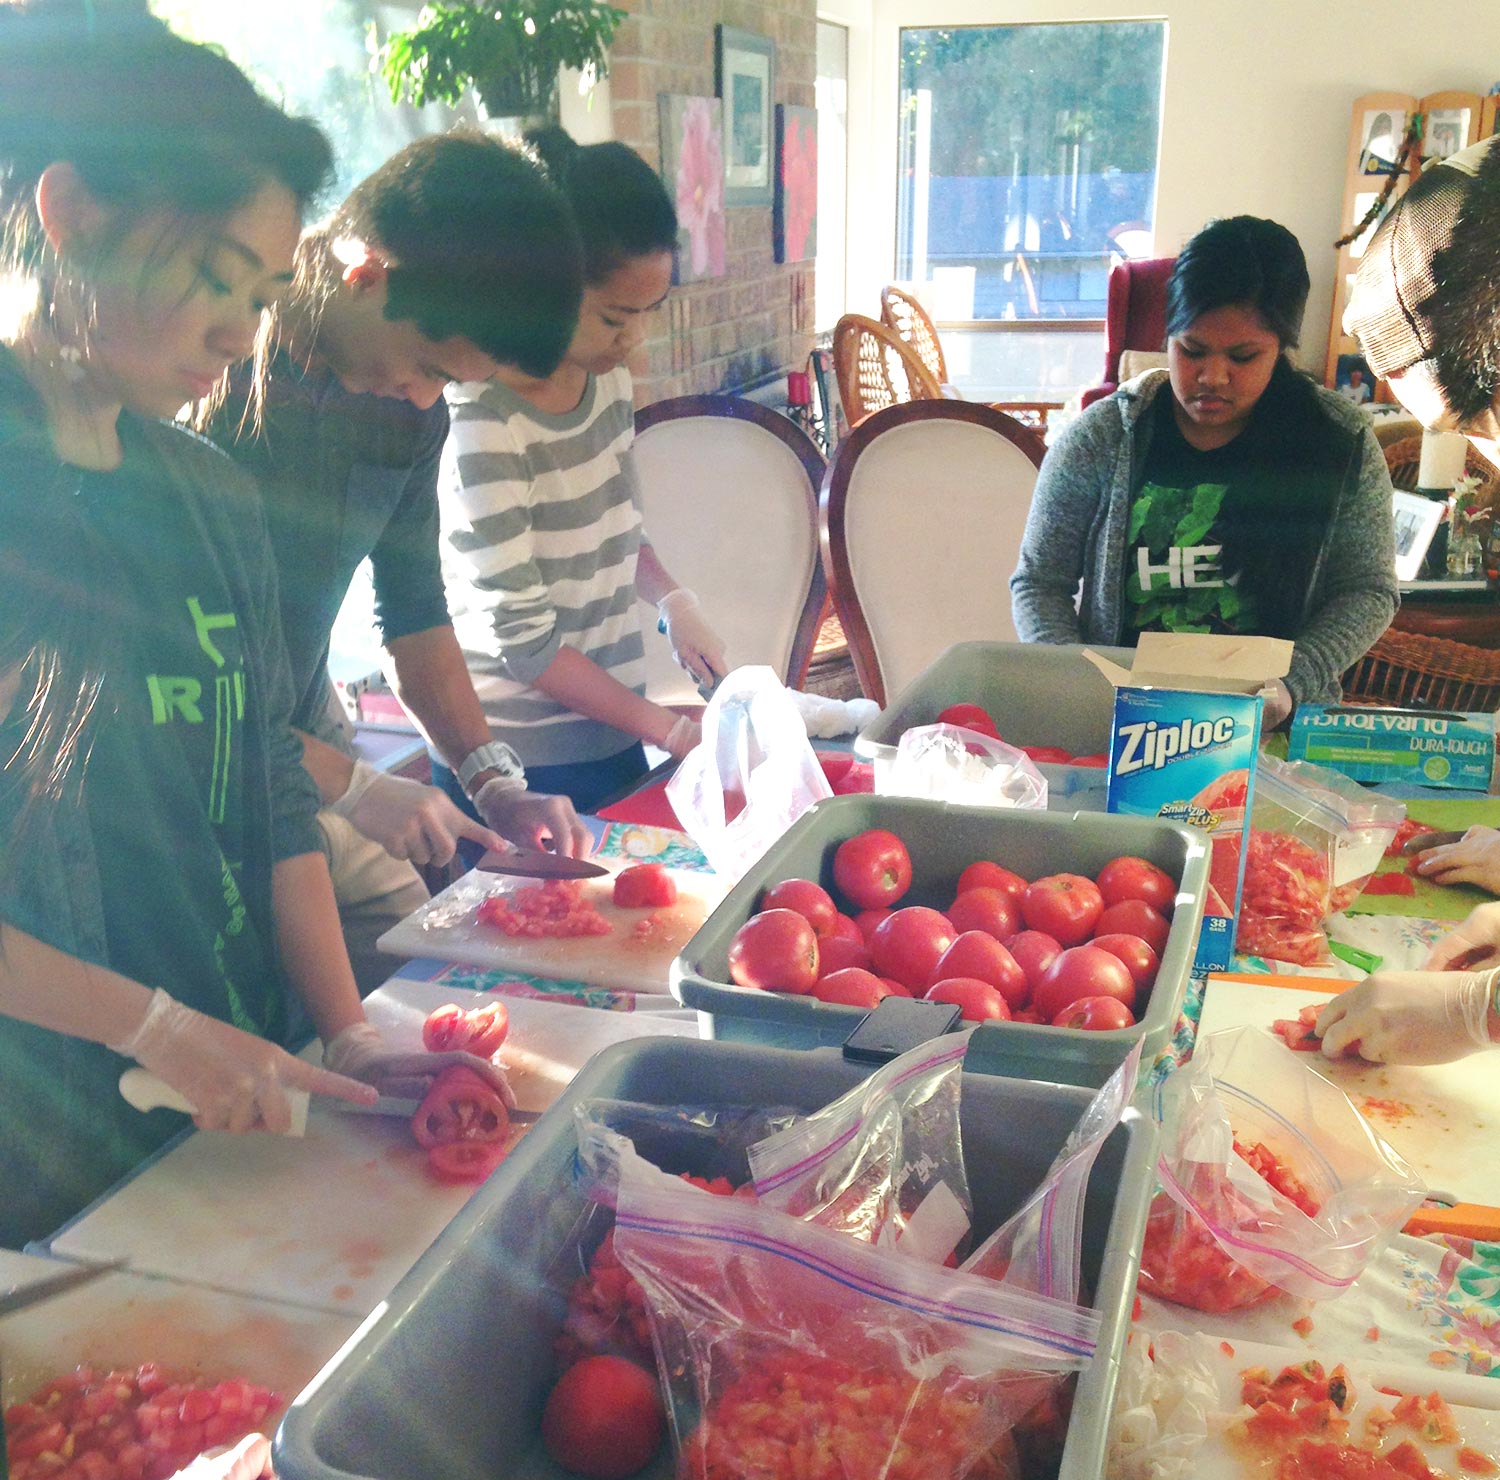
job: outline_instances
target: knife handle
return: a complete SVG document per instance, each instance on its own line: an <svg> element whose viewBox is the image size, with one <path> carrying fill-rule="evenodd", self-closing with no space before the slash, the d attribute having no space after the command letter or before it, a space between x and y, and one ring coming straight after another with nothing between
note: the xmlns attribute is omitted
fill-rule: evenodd
<svg viewBox="0 0 1500 1480"><path fill-rule="evenodd" d="M157 1076L142 1068L134 1067L123 1071L119 1083L119 1091L123 1098L138 1111L144 1112L157 1108L168 1108L192 1115L197 1109L181 1094ZM298 1137L305 1135L310 1096L307 1091L284 1087L291 1111L291 1124L286 1134Z"/></svg>

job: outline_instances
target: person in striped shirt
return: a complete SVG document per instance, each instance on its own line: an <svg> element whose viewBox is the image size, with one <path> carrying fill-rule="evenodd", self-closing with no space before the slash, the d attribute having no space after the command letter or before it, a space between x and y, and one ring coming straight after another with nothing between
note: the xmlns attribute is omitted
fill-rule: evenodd
<svg viewBox="0 0 1500 1480"><path fill-rule="evenodd" d="M527 138L572 206L585 252L585 292L577 329L559 368L545 379L505 366L492 379L447 387L451 421L439 483L450 608L488 722L518 751L532 786L568 795L582 812L591 810L647 772L643 741L681 757L699 741L698 724L644 698L644 663L636 597L656 605L678 662L705 686L727 671L725 647L704 621L695 596L672 581L642 531L629 455L633 432L632 387L626 362L670 288L678 221L662 183L639 156L620 143L580 147L560 129L548 128ZM464 798L450 771L434 763L434 779L462 806Z"/></svg>

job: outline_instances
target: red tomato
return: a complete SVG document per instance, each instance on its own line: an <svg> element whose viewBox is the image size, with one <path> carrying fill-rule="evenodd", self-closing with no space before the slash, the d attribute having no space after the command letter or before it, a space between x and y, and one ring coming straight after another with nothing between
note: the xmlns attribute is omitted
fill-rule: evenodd
<svg viewBox="0 0 1500 1480"><path fill-rule="evenodd" d="M1010 1010L1002 994L987 982L964 978L942 979L924 993L925 1000L948 1003L959 1006L963 1020L977 1022L1010 1020Z"/></svg>
<svg viewBox="0 0 1500 1480"><path fill-rule="evenodd" d="M1177 891L1174 881L1164 870L1142 858L1126 855L1112 859L1095 878L1107 907L1128 899L1141 900L1165 916L1171 916Z"/></svg>
<svg viewBox="0 0 1500 1480"><path fill-rule="evenodd" d="M1139 992L1148 992L1153 985L1159 970L1159 956L1149 943L1137 936L1121 933L1095 934L1090 944L1117 956L1126 966Z"/></svg>
<svg viewBox="0 0 1500 1480"><path fill-rule="evenodd" d="M878 926L871 938L870 949L876 974L892 977L916 991L921 991L932 979L933 968L955 938L954 928L946 916L937 911L923 907L907 907L895 911Z"/></svg>
<svg viewBox="0 0 1500 1480"><path fill-rule="evenodd" d="M1005 942L1006 948L1021 967L1027 981L1029 996L1034 994L1043 974L1061 952L1062 946L1055 938L1040 931L1022 930Z"/></svg>
<svg viewBox="0 0 1500 1480"><path fill-rule="evenodd" d="M856 927L859 931L862 939L867 946L875 930L893 911L888 908L876 908L861 911L855 918Z"/></svg>
<svg viewBox="0 0 1500 1480"><path fill-rule="evenodd" d="M1115 997L1128 1006L1133 1006L1136 998L1136 987L1127 968L1118 957L1095 946L1086 945L1065 949L1046 970L1034 994L1033 1004L1046 1020L1051 1021L1071 1003L1083 997L1104 996Z"/></svg>
<svg viewBox="0 0 1500 1480"><path fill-rule="evenodd" d="M916 995L912 989L890 977L881 977L879 978L890 991L891 995L897 995L911 998Z"/></svg>
<svg viewBox="0 0 1500 1480"><path fill-rule="evenodd" d="M787 909L772 909L753 916L736 934L729 951L729 967L733 980L741 986L799 994L807 994L817 979L819 970L819 946L812 926L802 915Z"/></svg>
<svg viewBox="0 0 1500 1480"><path fill-rule="evenodd" d="M866 970L856 967L851 967L835 971L820 979L814 986L812 995L820 1001L868 1009L874 1008L881 999L894 994L883 979Z"/></svg>
<svg viewBox="0 0 1500 1480"><path fill-rule="evenodd" d="M1146 941L1159 956L1163 952L1170 933L1170 923L1166 918L1148 904L1136 899L1126 899L1109 906L1099 914L1094 926L1094 933L1098 935L1120 933L1134 935Z"/></svg>
<svg viewBox="0 0 1500 1480"><path fill-rule="evenodd" d="M998 728L992 716L983 707L976 704L962 703L947 707L939 713L936 722L967 728L995 739L1000 739Z"/></svg>
<svg viewBox="0 0 1500 1480"><path fill-rule="evenodd" d="M869 951L862 941L854 942L839 936L821 938L819 942L819 978L824 978L836 971L852 968L869 969L872 963Z"/></svg>
<svg viewBox="0 0 1500 1480"><path fill-rule="evenodd" d="M424 1046L431 1052L443 1052L460 1050L467 1044L469 1036L466 1012L456 1004L444 1004L433 1010L424 1021L422 1032Z"/></svg>
<svg viewBox="0 0 1500 1480"><path fill-rule="evenodd" d="M955 892L956 896L975 888L994 888L1012 897L1018 906L1029 882L1021 876L991 861L981 860L967 866L959 876Z"/></svg>
<svg viewBox="0 0 1500 1480"><path fill-rule="evenodd" d="M656 863L631 866L616 876L613 889L613 903L620 908L661 908L674 904L679 896L675 882L664 866Z"/></svg>
<svg viewBox="0 0 1500 1480"><path fill-rule="evenodd" d="M508 1009L502 1001L494 999L477 1008L469 1009L469 1040L464 1050L482 1058L491 1058L504 1042L508 1034Z"/></svg>
<svg viewBox="0 0 1500 1480"><path fill-rule="evenodd" d="M1136 1020L1130 1009L1122 1002L1111 996L1091 996L1077 999L1059 1012L1052 1020L1052 1026L1101 1031L1117 1030L1133 1025Z"/></svg>
<svg viewBox="0 0 1500 1480"><path fill-rule="evenodd" d="M462 1051L490 1059L504 1042L508 1032L508 1011L503 1002L492 1000L479 1007L467 1010L453 1004L444 1004L430 1013L423 1026L423 1043L432 1052Z"/></svg>
<svg viewBox="0 0 1500 1480"><path fill-rule="evenodd" d="M1072 764L1079 767L1104 768L1109 765L1109 757L1107 753L1091 753L1083 755L1075 755L1072 759Z"/></svg>
<svg viewBox="0 0 1500 1480"><path fill-rule="evenodd" d="M835 923L827 938L840 938L861 944L865 943L865 937L856 921L843 913L837 913L835 917Z"/></svg>
<svg viewBox="0 0 1500 1480"><path fill-rule="evenodd" d="M1072 753L1064 748L1053 746L1036 746L1032 747L1020 747L1023 751L1035 764L1070 764L1073 759Z"/></svg>
<svg viewBox="0 0 1500 1480"><path fill-rule="evenodd" d="M506 1155L502 1141L453 1141L428 1147L428 1168L438 1180L449 1183L469 1183L484 1181Z"/></svg>
<svg viewBox="0 0 1500 1480"><path fill-rule="evenodd" d="M835 884L845 898L861 909L872 909L892 906L905 894L911 883L912 871L910 856L904 844L895 834L882 829L870 829L841 843L835 852L833 874Z"/></svg>
<svg viewBox="0 0 1500 1480"><path fill-rule="evenodd" d="M1045 877L1030 884L1022 898L1021 911L1026 927L1052 935L1063 947L1078 946L1092 934L1103 910L1103 901L1097 885L1090 879L1080 875L1064 873Z"/></svg>
<svg viewBox="0 0 1500 1480"><path fill-rule="evenodd" d="M1023 1006L1030 996L1024 972L1005 947L991 935L975 930L960 934L941 956L931 976L931 983L957 978L978 979L998 989L1009 1007Z"/></svg>
<svg viewBox="0 0 1500 1480"><path fill-rule="evenodd" d="M839 916L832 898L820 885L805 879L790 879L775 884L762 895L758 908L762 911L777 909L789 909L807 919L820 939L834 933Z"/></svg>
<svg viewBox="0 0 1500 1480"><path fill-rule="evenodd" d="M503 1139L509 1129L509 1114L497 1090L466 1066L457 1065L441 1070L411 1121L413 1132L420 1145L429 1150L435 1145L461 1141L495 1142Z"/></svg>
<svg viewBox="0 0 1500 1480"><path fill-rule="evenodd" d="M1013 896L998 889L989 887L976 887L960 893L946 913L957 932L981 931L1004 943L1020 929L1019 911Z"/></svg>
<svg viewBox="0 0 1500 1480"><path fill-rule="evenodd" d="M589 1356L573 1365L556 1384L545 1405L540 1427L547 1452L556 1463L591 1480L623 1480L644 1467L657 1454L665 1433L665 1414L656 1378L635 1363L617 1356Z"/></svg>

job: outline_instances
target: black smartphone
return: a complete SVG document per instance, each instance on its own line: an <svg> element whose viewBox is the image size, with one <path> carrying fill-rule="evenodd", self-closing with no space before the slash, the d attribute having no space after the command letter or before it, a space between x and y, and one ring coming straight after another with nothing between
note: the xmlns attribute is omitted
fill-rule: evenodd
<svg viewBox="0 0 1500 1480"><path fill-rule="evenodd" d="M846 1040L843 1049L845 1058L863 1062L884 1063L929 1040L955 1030L962 1022L960 1009L952 1004L892 996L884 999L863 1018Z"/></svg>

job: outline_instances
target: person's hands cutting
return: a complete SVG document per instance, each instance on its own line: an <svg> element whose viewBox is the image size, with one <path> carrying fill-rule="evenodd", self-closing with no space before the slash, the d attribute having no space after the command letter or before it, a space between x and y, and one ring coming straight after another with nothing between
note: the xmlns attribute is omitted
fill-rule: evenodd
<svg viewBox="0 0 1500 1480"><path fill-rule="evenodd" d="M421 1051L408 1052L389 1049L376 1026L362 1021L344 1029L325 1045L323 1057L324 1068L375 1087L383 1095L407 1099L420 1099L428 1092L434 1078L444 1069L458 1064L466 1067L495 1088L508 1109L516 1109L516 1099L502 1067L496 1061L460 1051L437 1052Z"/></svg>
<svg viewBox="0 0 1500 1480"><path fill-rule="evenodd" d="M1474 885L1492 894L1500 895L1500 831L1490 827L1476 826L1468 829L1460 841L1423 850L1417 854L1416 870L1420 876L1443 885L1465 883Z"/></svg>
<svg viewBox="0 0 1500 1480"><path fill-rule="evenodd" d="M569 857L584 858L592 851L593 839L589 830L580 820L567 796L533 793L506 785L507 778L497 778L482 785L473 798L475 806L490 827L508 841L524 849L541 850L549 841L553 851Z"/></svg>
<svg viewBox="0 0 1500 1480"><path fill-rule="evenodd" d="M711 687L728 673L727 650L722 640L713 630L703 615L697 597L692 591L680 587L667 593L658 604L659 624L671 644L675 661L690 674L701 687Z"/></svg>
<svg viewBox="0 0 1500 1480"><path fill-rule="evenodd" d="M1374 1063L1423 1065L1448 1062L1492 1045L1487 1024L1495 974L1494 969L1478 971L1379 972L1335 997L1320 1014L1315 1027L1324 1056L1331 1058L1358 1057Z"/></svg>
<svg viewBox="0 0 1500 1480"><path fill-rule="evenodd" d="M344 795L331 804L331 809L395 857L419 864L444 865L453 859L459 839L470 839L486 849L505 848L504 839L467 816L440 789L409 779L388 775L360 760L355 762L351 781Z"/></svg>

